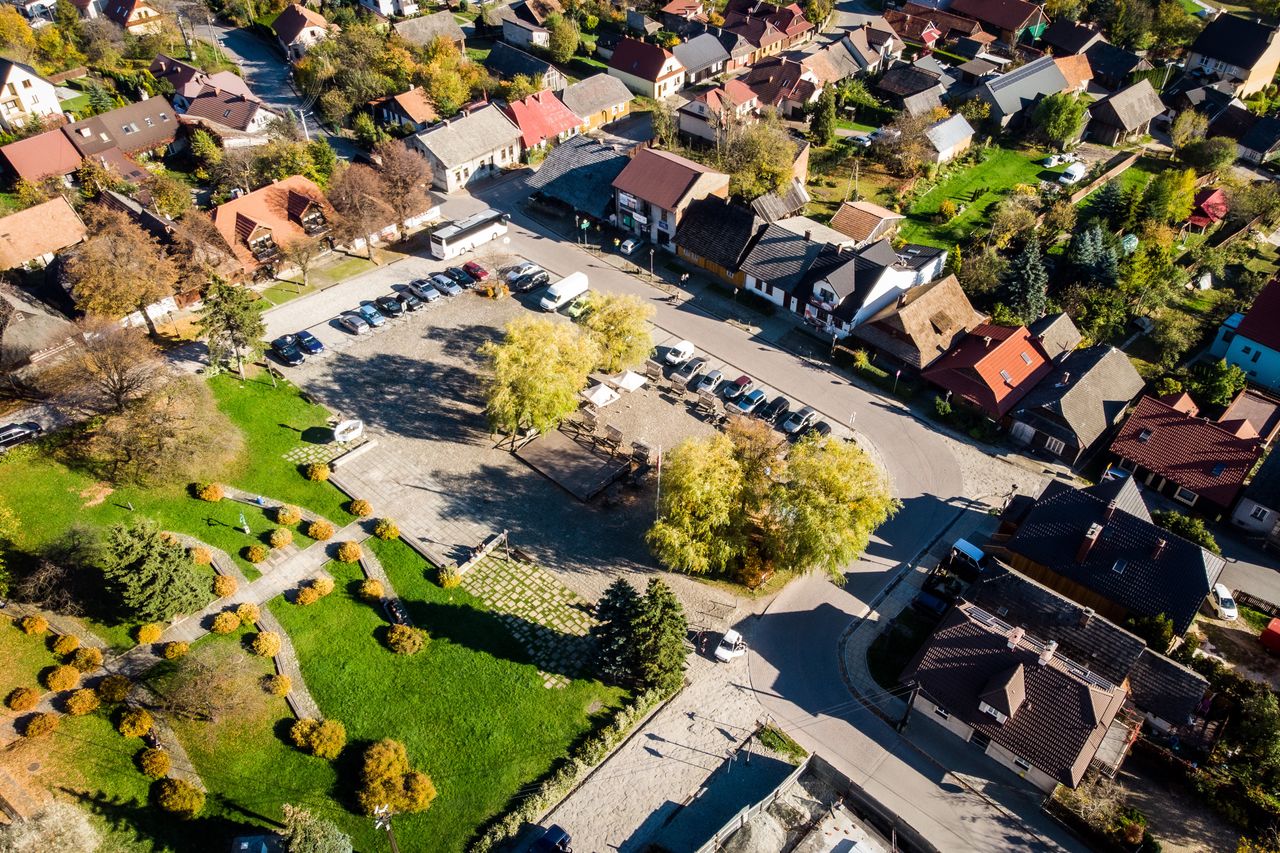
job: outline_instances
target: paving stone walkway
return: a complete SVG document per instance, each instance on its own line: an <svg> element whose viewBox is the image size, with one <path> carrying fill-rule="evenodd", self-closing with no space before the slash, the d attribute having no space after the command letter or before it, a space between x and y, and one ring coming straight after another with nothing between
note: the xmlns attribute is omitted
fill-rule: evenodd
<svg viewBox="0 0 1280 853"><path fill-rule="evenodd" d="M536 565L505 558L499 551L494 551L471 567L463 576L462 585L465 590L483 601L498 617L525 648L531 660L539 668L546 688L565 688L571 680L585 671L590 661L593 643L588 633L593 623L590 604L570 590L547 571Z"/></svg>
<svg viewBox="0 0 1280 853"><path fill-rule="evenodd" d="M402 622L407 625L413 624L410 618L401 598L396 591L378 557L367 547L362 549L360 563L362 570L366 577L380 581L383 586L384 594L383 599L384 615L390 610L399 614Z"/></svg>

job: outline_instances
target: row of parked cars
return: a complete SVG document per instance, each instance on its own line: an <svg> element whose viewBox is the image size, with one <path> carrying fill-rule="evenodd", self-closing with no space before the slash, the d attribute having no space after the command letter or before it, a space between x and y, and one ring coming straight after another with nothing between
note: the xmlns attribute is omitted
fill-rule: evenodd
<svg viewBox="0 0 1280 853"><path fill-rule="evenodd" d="M828 422L820 420L817 411L807 405L793 411L791 401L781 394L770 399L764 390L756 387L754 380L745 374L728 381L720 369L708 369L708 360L697 355L693 344L683 339L667 351L665 361L672 369L671 378L698 393L721 394L727 409L741 415L758 417L779 429L794 442L812 432L822 436L830 435L832 428Z"/></svg>

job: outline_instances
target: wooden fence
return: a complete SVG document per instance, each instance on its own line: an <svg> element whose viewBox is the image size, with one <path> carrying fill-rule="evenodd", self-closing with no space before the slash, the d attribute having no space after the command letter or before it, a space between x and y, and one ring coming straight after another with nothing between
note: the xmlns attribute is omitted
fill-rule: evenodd
<svg viewBox="0 0 1280 853"><path fill-rule="evenodd" d="M1265 614L1273 618L1280 618L1280 606L1267 600L1242 591L1237 591L1234 595L1237 604L1249 607Z"/></svg>
<svg viewBox="0 0 1280 853"><path fill-rule="evenodd" d="M1139 153L1118 154L1108 162L1106 170L1098 177L1082 188L1072 193L1069 197L1071 204L1077 204L1095 190L1132 166L1139 158Z"/></svg>

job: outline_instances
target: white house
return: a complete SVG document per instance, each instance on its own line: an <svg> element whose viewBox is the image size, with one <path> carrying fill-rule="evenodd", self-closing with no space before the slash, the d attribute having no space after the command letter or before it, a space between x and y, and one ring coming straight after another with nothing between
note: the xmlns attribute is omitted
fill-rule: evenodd
<svg viewBox="0 0 1280 853"><path fill-rule="evenodd" d="M386 18L394 17L405 17L415 15L419 12L419 5L413 0L360 0L360 4Z"/></svg>
<svg viewBox="0 0 1280 853"><path fill-rule="evenodd" d="M323 15L297 3L293 3L286 7L274 21L273 28L280 44L290 62L298 62L312 45L327 37L330 25Z"/></svg>
<svg viewBox="0 0 1280 853"><path fill-rule="evenodd" d="M619 79L634 93L657 99L664 99L677 93L684 85L684 67L673 53L659 46L629 38L622 38L610 58L608 74Z"/></svg>
<svg viewBox="0 0 1280 853"><path fill-rule="evenodd" d="M881 241L867 247L846 262L822 274L814 281L803 311L806 321L823 329L826 333L843 337L863 321L893 301L917 283L916 271L904 267L888 241Z"/></svg>
<svg viewBox="0 0 1280 853"><path fill-rule="evenodd" d="M55 87L29 66L6 59L0 59L0 125L11 131L21 127L32 117L41 118L52 115L59 115L61 111Z"/></svg>
<svg viewBox="0 0 1280 853"><path fill-rule="evenodd" d="M426 156L432 166L434 187L449 192L460 190L473 180L487 176L519 163L521 156L521 132L497 106L488 105L478 110L444 122L407 138L406 143Z"/></svg>

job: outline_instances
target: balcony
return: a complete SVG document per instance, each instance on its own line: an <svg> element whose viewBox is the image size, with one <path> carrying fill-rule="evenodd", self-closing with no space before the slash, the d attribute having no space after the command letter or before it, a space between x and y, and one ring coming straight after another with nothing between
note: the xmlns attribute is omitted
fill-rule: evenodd
<svg viewBox="0 0 1280 853"><path fill-rule="evenodd" d="M264 240L249 244L250 252L257 261L264 262L272 260L280 256L280 248L275 244L274 240Z"/></svg>
<svg viewBox="0 0 1280 853"><path fill-rule="evenodd" d="M305 233L309 236L315 236L328 232L328 225L323 215L316 215L303 218L300 223Z"/></svg>

